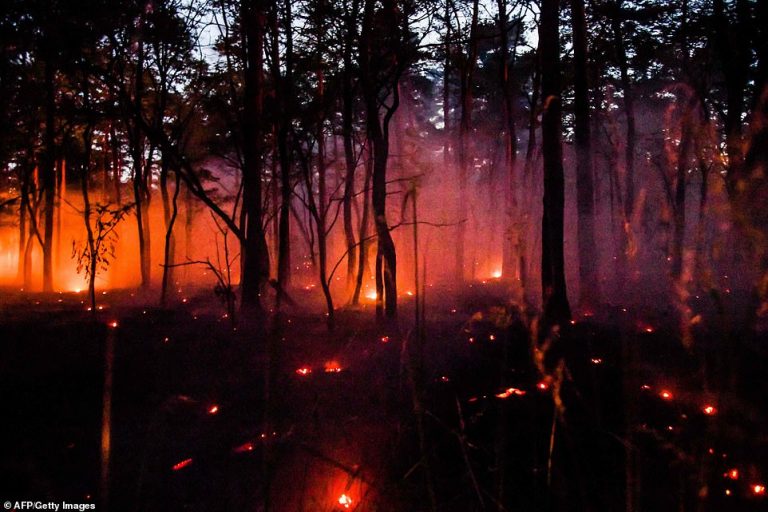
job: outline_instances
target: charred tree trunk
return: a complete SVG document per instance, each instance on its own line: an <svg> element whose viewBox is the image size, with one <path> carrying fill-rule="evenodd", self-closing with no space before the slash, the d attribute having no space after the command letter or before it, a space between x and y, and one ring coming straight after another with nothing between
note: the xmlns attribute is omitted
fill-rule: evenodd
<svg viewBox="0 0 768 512"><path fill-rule="evenodd" d="M460 95L461 113L459 129L458 154L457 213L458 219L456 235L455 272L455 278L459 284L464 281L465 273L465 250L468 209L468 176L473 158L469 155L468 140L472 127L473 90L475 66L477 58L477 32L479 12L479 0L473 0L472 14L467 53L467 57L462 70L460 85Z"/></svg>
<svg viewBox="0 0 768 512"><path fill-rule="evenodd" d="M137 225L141 281L141 287L146 289L150 286L151 278L151 272L148 245L147 219L148 209L145 203L148 195L145 186L148 177L144 176L145 169L143 164L144 158L144 141L137 120L134 124L131 143L133 176L132 176ZM143 42L139 39L135 75L134 106L136 116L140 116L143 111L144 73L144 51Z"/></svg>
<svg viewBox="0 0 768 512"><path fill-rule="evenodd" d="M696 101L694 94L686 102L681 120L681 137L678 149L675 184L673 234L671 275L674 281L678 281L682 275L683 263L683 254L685 234L686 210L686 193L687 177L690 160L691 151L694 141L693 113Z"/></svg>
<svg viewBox="0 0 768 512"><path fill-rule="evenodd" d="M504 105L502 116L505 133L504 154L504 165L507 182L505 189L505 213L502 266L502 275L508 278L513 277L519 279L522 274L520 254L519 235L515 226L518 213L518 205L517 196L519 192L519 183L517 177L517 135L515 121L515 110L510 78L509 33L510 28L507 16L507 0L497 0L499 15L500 47L501 69L500 83Z"/></svg>
<svg viewBox="0 0 768 512"><path fill-rule="evenodd" d="M374 45L373 36L394 40L395 45L400 45L400 25L397 20L398 12L396 4L391 1L385 1L382 10L377 13L375 0L366 0L365 4L360 46L360 76L366 108L366 118L368 137L373 150L372 195L372 202L377 239L377 263L376 282L377 292L376 307L377 317L394 318L397 313L396 252L386 217L386 178L389 148L389 123L399 105L398 89L397 85L405 63L401 55L389 53L393 50ZM391 106L384 105L385 98L379 98L387 90L391 96ZM380 114L382 106L385 112L382 120ZM391 62L395 62L395 68L391 67Z"/></svg>
<svg viewBox="0 0 768 512"><path fill-rule="evenodd" d="M572 0L571 3L575 66L574 75L575 97L575 142L577 157L576 177L578 222L577 233L579 259L580 305L586 308L592 307L599 301L597 271L596 267L594 213L594 195L591 144L591 128L589 106L589 93L587 67L587 58L588 52L586 19L583 0Z"/></svg>
<svg viewBox="0 0 768 512"><path fill-rule="evenodd" d="M281 76L280 65L279 39L278 4L273 5L271 12L272 38L272 72L275 89L276 100L283 114L276 119L276 133L277 157L279 161L280 187L280 202L278 214L277 241L278 248L277 267L278 295L277 300L279 305L282 300L282 296L290 285L291 269L290 213L290 206L292 194L291 181L291 156L288 144L289 133L292 116L291 100L292 96L292 61L293 47L291 27L292 20L291 1L287 0L285 4L284 23L286 38L285 76Z"/></svg>
<svg viewBox="0 0 768 512"><path fill-rule="evenodd" d="M241 281L242 289L242 302L244 306L261 307L260 294L269 277L269 257L263 225L262 188L263 164L262 160L263 110L263 48L266 13L261 0L242 0L241 5L245 39L245 62L243 136L243 208L244 218L243 265Z"/></svg>
<svg viewBox="0 0 768 512"><path fill-rule="evenodd" d="M343 219L345 239L347 248L347 286L348 292L354 290L357 260L357 245L355 239L352 215L352 209L354 198L356 162L354 151L354 131L353 124L354 100L352 58L353 54L353 43L356 38L356 28L355 17L359 7L359 0L353 0L350 10L345 2L346 27L343 59L344 63L342 91L342 132L346 171L343 198Z"/></svg>
<svg viewBox="0 0 768 512"><path fill-rule="evenodd" d="M53 290L53 246L54 224L54 206L56 194L55 145L55 129L54 125L55 119L55 70L49 54L44 65L46 106L45 111L46 116L44 138L44 159L42 167L42 186L44 190L44 232L43 255L43 290L49 292Z"/></svg>
<svg viewBox="0 0 768 512"><path fill-rule="evenodd" d="M173 235L173 230L178 214L178 198L180 190L180 180L178 172L175 172L175 185L170 207L166 220L166 227L164 253L164 261L162 278L161 299L161 305L165 306L167 302L168 288L173 278L173 270L175 246L175 239ZM227 265L229 268L229 262L227 259Z"/></svg>
<svg viewBox="0 0 768 512"><path fill-rule="evenodd" d="M623 247L619 254L620 279L624 280L627 276L627 261L631 248L631 221L633 217L635 197L634 184L634 163L636 139L636 124L634 106L633 90L629 71L628 58L625 45L621 17L622 1L618 0L617 9L611 19L611 25L620 73L620 79L623 95L626 120L625 173L623 207Z"/></svg>
<svg viewBox="0 0 768 512"><path fill-rule="evenodd" d="M357 274L354 291L351 304L355 305L359 304L363 281L367 264L369 243L368 239L368 230L370 206L370 190L373 168L372 152L370 148L371 145L369 141L368 146L368 153L365 163L365 176L363 192L363 205L359 230L359 244Z"/></svg>
<svg viewBox="0 0 768 512"><path fill-rule="evenodd" d="M544 328L563 324L570 320L571 314L567 294L564 267L563 235L564 213L564 178L561 135L562 126L561 111L560 56L559 27L558 23L559 11L559 0L542 0L541 17L539 30L543 108L542 123L542 149L544 168L544 186L542 232L542 283L544 322Z"/></svg>

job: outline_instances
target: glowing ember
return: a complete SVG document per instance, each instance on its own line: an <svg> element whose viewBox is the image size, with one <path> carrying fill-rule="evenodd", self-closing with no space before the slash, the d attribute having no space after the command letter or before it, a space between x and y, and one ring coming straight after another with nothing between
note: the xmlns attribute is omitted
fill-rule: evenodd
<svg viewBox="0 0 768 512"><path fill-rule="evenodd" d="M491 341L495 341L496 338L495 335L491 334L489 337L490 342Z"/></svg>
<svg viewBox="0 0 768 512"><path fill-rule="evenodd" d="M735 468L728 470L724 475L724 477L731 480L738 480L740 475L739 470Z"/></svg>
<svg viewBox="0 0 768 512"><path fill-rule="evenodd" d="M508 388L503 392L495 395L497 398L504 399L514 395L517 396L524 396L526 393L526 391L515 388Z"/></svg>
<svg viewBox="0 0 768 512"><path fill-rule="evenodd" d="M659 395L662 399L667 400L671 400L673 399L673 395L670 391L666 390L662 390Z"/></svg>
<svg viewBox="0 0 768 512"><path fill-rule="evenodd" d="M384 343L388 343L390 339L389 340L389 336L385 336L381 337L381 342Z"/></svg>
<svg viewBox="0 0 768 512"><path fill-rule="evenodd" d="M405 292L407 296L412 296L415 294L411 291L409 290Z"/></svg>
<svg viewBox="0 0 768 512"><path fill-rule="evenodd" d="M172 466L172 470L174 471L178 471L192 464L193 460L192 458L188 458L179 462Z"/></svg>
<svg viewBox="0 0 768 512"><path fill-rule="evenodd" d="M325 363L324 371L327 373L338 373L342 371L342 369L338 362L334 361L329 361Z"/></svg>
<svg viewBox="0 0 768 512"><path fill-rule="evenodd" d="M502 277L502 271L500 270L496 270L492 272L491 277L498 279Z"/></svg>
<svg viewBox="0 0 768 512"><path fill-rule="evenodd" d="M376 300L377 298L377 294L375 290L368 290L370 291L366 292L365 297L370 300Z"/></svg>
<svg viewBox="0 0 768 512"><path fill-rule="evenodd" d="M312 372L311 368L307 367L302 367L298 369L297 368L296 373L299 375L304 376L308 375Z"/></svg>
<svg viewBox="0 0 768 512"><path fill-rule="evenodd" d="M537 385L537 387L538 389L543 391L548 389L549 387L548 383L544 381L540 381Z"/></svg>
<svg viewBox="0 0 768 512"><path fill-rule="evenodd" d="M756 484L752 486L752 492L756 495L764 495L766 489L764 485L760 484Z"/></svg>
<svg viewBox="0 0 768 512"><path fill-rule="evenodd" d="M711 405L705 405L702 409L703 413L710 416L715 415L717 411L715 407Z"/></svg>
<svg viewBox="0 0 768 512"><path fill-rule="evenodd" d="M346 494L342 494L338 499L338 503L345 508L350 508L353 502L351 498L347 495Z"/></svg>
<svg viewBox="0 0 768 512"><path fill-rule="evenodd" d="M725 491L725 495L728 496L732 495L731 494L731 490L730 489L726 489Z"/></svg>
<svg viewBox="0 0 768 512"><path fill-rule="evenodd" d="M218 405L213 405L208 409L208 413L212 415L216 414L219 412L219 408Z"/></svg>
<svg viewBox="0 0 768 512"><path fill-rule="evenodd" d="M113 321L108 324L110 328L116 328L118 327L118 323L117 321Z"/></svg>
<svg viewBox="0 0 768 512"><path fill-rule="evenodd" d="M591 360L592 364L593 364L597 365L602 364L603 360L600 358L592 358Z"/></svg>
<svg viewBox="0 0 768 512"><path fill-rule="evenodd" d="M654 331L655 330L651 327L647 327L643 330L647 333L653 333Z"/></svg>
<svg viewBox="0 0 768 512"><path fill-rule="evenodd" d="M244 453L251 452L254 450L254 446L252 442L247 442L237 447L232 450L236 453Z"/></svg>
<svg viewBox="0 0 768 512"><path fill-rule="evenodd" d="M642 385L641 384L641 389L646 391L651 389L651 386L650 386L646 384Z"/></svg>

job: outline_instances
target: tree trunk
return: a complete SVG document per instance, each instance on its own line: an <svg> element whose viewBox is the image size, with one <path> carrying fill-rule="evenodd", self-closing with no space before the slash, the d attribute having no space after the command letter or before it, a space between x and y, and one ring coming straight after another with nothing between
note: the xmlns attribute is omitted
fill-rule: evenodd
<svg viewBox="0 0 768 512"><path fill-rule="evenodd" d="M368 239L368 230L370 206L370 189L373 170L373 163L371 145L370 140L368 146L369 147L365 165L365 176L363 192L363 208L360 222L359 233L359 248L358 255L357 274L354 292L352 298L352 305L358 305L367 264L369 243Z"/></svg>
<svg viewBox="0 0 768 512"><path fill-rule="evenodd" d="M352 59L353 43L356 38L356 29L355 16L359 7L359 0L352 0L351 11L345 2L345 12L346 22L343 61L344 61L344 68L342 76L342 131L346 170L343 198L343 221L345 238L347 249L347 275L346 282L348 293L354 290L357 260L357 247L354 232L352 214L352 209L354 198L356 162L354 151L354 132L353 125L354 103Z"/></svg>
<svg viewBox="0 0 768 512"><path fill-rule="evenodd" d="M397 83L400 75L400 69L379 69L386 64L373 45L375 0L366 0L365 4L360 46L360 73L366 108L366 117L368 137L373 149L372 202L377 238L377 263L376 282L377 288L376 311L378 317L395 318L397 313L396 253L386 217L386 177L389 147L388 135L390 119L398 107L399 100ZM390 90L392 97L392 106L385 106L384 120L380 119L380 101L379 96L382 90ZM381 15L391 21L396 21L397 7L393 2L385 2ZM390 36L399 40L399 26L387 26L392 33L384 35L375 32L378 37ZM386 83L381 83L380 72L385 71L394 72L392 78L388 78Z"/></svg>
<svg viewBox="0 0 768 512"><path fill-rule="evenodd" d="M50 56L46 60L45 65L46 119L45 123L44 144L45 149L42 170L42 184L44 191L44 222L43 265L43 290L47 292L53 291L53 246L54 224L54 206L56 193L55 148L55 85L54 81L55 72Z"/></svg>
<svg viewBox="0 0 768 512"><path fill-rule="evenodd" d="M570 320L571 315L567 294L564 267L563 236L564 196L564 174L563 170L561 132L562 128L561 108L560 58L559 25L558 27L559 5L558 0L542 0L541 17L539 32L541 55L541 71L543 107L542 124L542 150L544 165L544 186L542 232L542 284L544 319L544 328L563 324Z"/></svg>
<svg viewBox="0 0 768 512"><path fill-rule="evenodd" d="M504 156L504 167L507 184L505 188L505 199L504 234L502 252L502 275L509 279L520 279L523 272L520 266L521 260L520 247L520 235L516 227L519 211L517 198L520 186L517 176L517 137L514 100L511 89L509 53L509 32L510 28L507 16L507 0L497 0L499 15L500 47L501 68L500 85L502 90L503 106L502 120L505 133Z"/></svg>
<svg viewBox="0 0 768 512"><path fill-rule="evenodd" d="M263 66L263 43L265 24L265 12L261 0L242 0L241 6L245 37L245 81L243 131L243 204L245 240L243 244L242 295L243 306L261 307L260 294L269 276L269 258L263 225L262 190L262 180L263 166L262 160Z"/></svg>
<svg viewBox="0 0 768 512"><path fill-rule="evenodd" d="M459 130L458 153L457 214L458 220L456 236L455 268L454 272L457 283L463 283L465 276L465 254L466 232L468 220L468 176L473 159L469 154L468 140L472 125L473 90L475 65L477 58L477 32L479 12L479 0L473 0L472 14L468 45L467 59L462 70L460 87L461 111Z"/></svg>
<svg viewBox="0 0 768 512"><path fill-rule="evenodd" d="M621 84L624 100L624 107L626 119L625 172L624 194L623 201L623 231L625 235L623 239L623 249L619 254L620 280L626 279L628 271L627 262L630 253L631 231L631 222L634 211L635 194L634 189L634 163L636 136L636 127L633 92L629 72L628 61L620 16L621 4L620 0L611 22L614 39L614 43L620 70Z"/></svg>
<svg viewBox="0 0 768 512"><path fill-rule="evenodd" d="M571 0L575 68L574 73L575 99L575 142L577 157L576 177L578 222L577 231L579 261L580 297L579 301L582 308L591 308L599 301L596 263L597 259L594 226L594 198L591 141L591 129L589 105L589 93L587 73L587 58L588 52L586 19L583 0Z"/></svg>

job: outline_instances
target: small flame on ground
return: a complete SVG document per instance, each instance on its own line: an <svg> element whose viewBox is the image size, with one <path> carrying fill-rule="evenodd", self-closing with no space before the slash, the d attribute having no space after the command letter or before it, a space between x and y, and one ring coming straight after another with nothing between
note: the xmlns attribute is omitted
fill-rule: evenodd
<svg viewBox="0 0 768 512"><path fill-rule="evenodd" d="M548 383L544 381L539 381L541 382L537 383L537 388L540 390L544 391L548 389L549 387Z"/></svg>
<svg viewBox="0 0 768 512"><path fill-rule="evenodd" d="M217 404L216 406L215 404L208 408L208 413L212 415L216 414L219 412L219 408Z"/></svg>
<svg viewBox="0 0 768 512"><path fill-rule="evenodd" d="M108 324L110 328L116 328L118 327L118 323L117 321L113 321Z"/></svg>
<svg viewBox="0 0 768 512"><path fill-rule="evenodd" d="M327 373L338 373L342 371L342 369L338 362L334 361L329 361L325 363L324 371Z"/></svg>
<svg viewBox="0 0 768 512"><path fill-rule="evenodd" d="M375 290L371 290L367 292L366 291L365 297L370 300L376 300L377 298L377 294Z"/></svg>
<svg viewBox="0 0 768 512"><path fill-rule="evenodd" d="M345 508L350 508L353 502L351 498L347 495L346 494L342 494L338 499L338 503Z"/></svg>
<svg viewBox="0 0 768 512"><path fill-rule="evenodd" d="M312 372L311 368L307 367L302 367L298 369L297 368L296 372L298 375L305 376L311 373Z"/></svg>
<svg viewBox="0 0 768 512"><path fill-rule="evenodd" d="M388 343L390 341L389 336L384 336L382 337L381 338L381 342L384 343Z"/></svg>
<svg viewBox="0 0 768 512"><path fill-rule="evenodd" d="M232 450L236 453L245 453L250 452L254 450L254 446L252 442L247 442L237 447Z"/></svg>
<svg viewBox="0 0 768 512"><path fill-rule="evenodd" d="M172 470L174 471L178 471L192 464L193 460L192 458L188 458L179 462L172 466Z"/></svg>
<svg viewBox="0 0 768 512"><path fill-rule="evenodd" d="M729 479L732 480L738 480L740 475L738 469L734 468L727 471L724 475L724 477Z"/></svg>
<svg viewBox="0 0 768 512"><path fill-rule="evenodd" d="M662 390L659 395L662 399L667 400L671 400L673 399L673 395L670 391L666 390Z"/></svg>
<svg viewBox="0 0 768 512"><path fill-rule="evenodd" d="M755 495L764 495L766 490L765 486L761 484L755 484L752 486L752 490Z"/></svg>
<svg viewBox="0 0 768 512"><path fill-rule="evenodd" d="M514 395L517 396L524 396L526 393L526 391L511 387L507 389L501 393L495 395L497 398L504 399Z"/></svg>
<svg viewBox="0 0 768 512"><path fill-rule="evenodd" d="M502 271L500 270L496 270L492 272L491 277L495 279L498 279L502 277Z"/></svg>
<svg viewBox="0 0 768 512"><path fill-rule="evenodd" d="M711 405L705 405L702 409L703 413L710 416L714 415L718 412L717 411L715 407Z"/></svg>

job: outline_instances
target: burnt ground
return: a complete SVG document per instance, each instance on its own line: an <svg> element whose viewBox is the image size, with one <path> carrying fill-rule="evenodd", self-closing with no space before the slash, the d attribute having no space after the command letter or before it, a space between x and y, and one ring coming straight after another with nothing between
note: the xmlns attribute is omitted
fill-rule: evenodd
<svg viewBox="0 0 768 512"><path fill-rule="evenodd" d="M640 307L607 306L577 320L548 345L530 341L531 319L505 303L503 285L489 284L458 291L430 289L422 359L412 332L413 300L404 296L399 325L377 325L371 306L339 312L335 331L329 334L315 291L294 297L307 308L289 311L278 321L271 317L266 329L235 329L208 291L165 309L140 305L154 302L120 290L98 297L103 307L95 324L78 294L7 294L0 315L0 391L4 434L0 438L0 498L99 502L99 470L105 339L115 336L109 509L137 511L184 510L197 511L264 510L266 502L275 511L431 511L431 487L436 510L611 510L677 511L768 510L768 468L766 338L744 330L736 320L713 310L704 298L691 306L704 320L694 322L692 347L685 349L679 341L676 316L657 304ZM271 361L272 384L265 402L266 361Z"/></svg>

